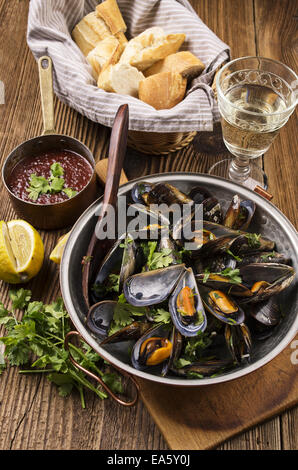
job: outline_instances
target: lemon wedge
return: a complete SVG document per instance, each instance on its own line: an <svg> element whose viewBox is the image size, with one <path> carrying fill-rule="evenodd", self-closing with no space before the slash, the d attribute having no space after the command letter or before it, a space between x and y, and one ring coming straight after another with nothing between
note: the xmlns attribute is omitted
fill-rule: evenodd
<svg viewBox="0 0 298 470"><path fill-rule="evenodd" d="M6 282L16 284L28 281L38 274L42 266L44 258L44 246L40 235L37 230L24 220L13 220L8 222L0 221L0 279Z"/></svg>
<svg viewBox="0 0 298 470"><path fill-rule="evenodd" d="M57 245L55 247L51 253L49 259L50 257L50 260L57 264L60 264L62 257L62 253L63 255L64 248L69 237L69 233L66 233L66 234L59 238Z"/></svg>

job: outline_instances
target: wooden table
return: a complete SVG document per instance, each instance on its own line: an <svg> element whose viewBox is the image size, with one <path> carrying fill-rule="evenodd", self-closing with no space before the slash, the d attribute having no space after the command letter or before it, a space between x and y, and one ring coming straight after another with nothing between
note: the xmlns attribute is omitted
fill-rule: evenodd
<svg viewBox="0 0 298 470"><path fill-rule="evenodd" d="M16 368L10 368L0 377L0 449L155 449L167 450L167 445L142 402L132 409L124 410L109 400L101 401L92 395L87 395L87 410L81 410L79 397L75 394L66 400L59 396L56 388L40 375L20 376ZM0 144L2 161L16 145L42 132L42 121L37 67L25 39L29 1L0 0L0 79L5 83L5 105L0 105ZM191 0L192 4L203 21L224 41L231 46L232 57L237 57L256 54L280 60L296 70L294 44L297 17L296 2L291 0ZM296 117L294 114L268 152L262 163L269 177L270 185L269 189L274 195L274 202L285 214L293 224L297 224L297 205L295 199L297 184L297 169L296 156L297 142ZM206 172L210 165L227 154L222 148L206 150L200 138L196 138L191 146L166 157L137 156L135 151L128 150L125 163L125 169L129 179L158 172L177 171ZM296 407L222 444L218 449L298 449L297 433L298 415ZM110 130L88 120L56 100L55 113L57 131L80 139L88 146L97 158L106 158ZM59 294L58 268L47 259L62 231L56 232L41 232L45 244L46 259L41 272L28 286L32 290L34 299L43 299L46 303L54 300ZM5 189L1 186L1 219L8 220L17 217L9 202ZM8 302L8 285L1 283L1 301Z"/></svg>

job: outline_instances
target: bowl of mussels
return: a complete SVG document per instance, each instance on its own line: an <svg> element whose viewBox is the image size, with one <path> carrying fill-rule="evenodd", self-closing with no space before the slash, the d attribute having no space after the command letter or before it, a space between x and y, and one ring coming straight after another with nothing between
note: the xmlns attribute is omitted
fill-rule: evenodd
<svg viewBox="0 0 298 470"><path fill-rule="evenodd" d="M94 350L114 366L133 375L161 383L186 386L197 386L222 382L238 378L255 370L267 363L283 350L294 337L298 330L297 303L297 282L298 254L297 233L285 216L271 203L256 193L235 183L207 175L186 173L165 173L132 181L119 188L117 215L142 213L149 217L145 223L126 224L116 235L108 251L103 250L101 261L96 268L96 275L89 287L89 310L82 294L82 263L95 228L102 198L89 207L73 227L64 251L60 274L61 290L66 307L77 331ZM190 243L186 244L183 239L176 236L179 223L159 208L172 204L190 209L180 223L192 227ZM196 216L201 219L198 232L194 224ZM193 207L201 207L199 212L193 211Z"/></svg>

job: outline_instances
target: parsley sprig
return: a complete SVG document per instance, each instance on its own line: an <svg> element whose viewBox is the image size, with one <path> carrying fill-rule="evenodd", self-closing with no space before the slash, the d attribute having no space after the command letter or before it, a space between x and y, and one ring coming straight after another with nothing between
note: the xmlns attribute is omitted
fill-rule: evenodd
<svg viewBox="0 0 298 470"><path fill-rule="evenodd" d="M215 272L211 273L207 267L204 271L203 283L207 282L207 281L212 274L222 276L228 279L230 283L236 284L240 284L242 283L242 279L240 275L240 271L238 268L234 269L229 267L219 272Z"/></svg>
<svg viewBox="0 0 298 470"><path fill-rule="evenodd" d="M0 375L8 365L15 366L29 366L29 368L20 368L19 373L45 373L50 381L57 385L61 396L68 396L74 388L79 391L82 407L85 408L84 390L88 389L92 391L101 399L107 398L107 394L99 387L95 387L86 377L84 373L74 367L69 358L69 352L64 349L64 339L67 332L71 330L71 323L61 298L50 304L45 304L40 301L31 301L31 291L23 289L11 290L9 294L11 301L11 308L6 308L0 301L0 325L4 326L6 334L0 338L0 342L4 345L4 352L0 353ZM78 363L99 375L116 393L122 392L122 386L118 376L108 370L102 370L97 364L103 365L101 358L82 339L78 347L69 343L72 355ZM17 318L19 310L23 310L23 315L21 321Z"/></svg>
<svg viewBox="0 0 298 470"><path fill-rule="evenodd" d="M60 163L56 162L51 165L50 170L50 175L49 180L42 176L38 176L34 173L30 174L29 186L25 189L28 193L28 197L34 201L36 201L40 195L45 194L51 194L58 193L62 191L64 193L70 198L74 197L77 193L77 191L71 188L65 187L64 170Z"/></svg>

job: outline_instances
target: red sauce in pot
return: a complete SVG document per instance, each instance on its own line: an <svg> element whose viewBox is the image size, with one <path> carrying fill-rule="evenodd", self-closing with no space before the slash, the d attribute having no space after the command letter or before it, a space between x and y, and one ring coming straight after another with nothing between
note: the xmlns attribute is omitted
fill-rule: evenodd
<svg viewBox="0 0 298 470"><path fill-rule="evenodd" d="M10 189L16 196L25 201L32 202L38 204L50 204L62 202L69 199L67 195L61 191L53 194L48 193L39 195L36 201L30 200L27 188L29 187L31 174L35 174L44 178L49 179L51 175L51 170L50 168L53 163L59 163L62 167L64 171L63 177L65 181L64 186L79 192L88 184L91 178L93 171L91 164L85 158L74 152L67 150L49 152L34 156L26 157L17 164L11 173L8 180L8 185Z"/></svg>

